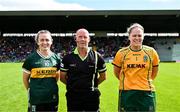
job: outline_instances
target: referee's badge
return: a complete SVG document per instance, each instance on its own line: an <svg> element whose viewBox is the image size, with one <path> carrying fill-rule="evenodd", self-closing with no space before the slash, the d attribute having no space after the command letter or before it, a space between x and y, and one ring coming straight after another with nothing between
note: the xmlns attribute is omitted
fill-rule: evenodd
<svg viewBox="0 0 180 112"><path fill-rule="evenodd" d="M145 63L146 61L147 63L148 59L147 54L146 56L145 54L143 58Z"/></svg>

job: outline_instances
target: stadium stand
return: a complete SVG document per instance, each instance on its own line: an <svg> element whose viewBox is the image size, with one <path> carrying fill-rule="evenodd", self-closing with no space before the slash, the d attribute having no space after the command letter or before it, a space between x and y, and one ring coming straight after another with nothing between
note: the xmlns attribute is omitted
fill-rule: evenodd
<svg viewBox="0 0 180 112"><path fill-rule="evenodd" d="M176 40L178 40L178 38L170 38L166 37L168 38L158 38L155 42L155 47L160 57L161 61L179 61L180 59L180 49L179 51L180 47L180 43Z"/></svg>
<svg viewBox="0 0 180 112"><path fill-rule="evenodd" d="M50 30L50 32L65 32L63 33L74 32L79 28L83 27L87 29L92 32L101 32L97 34L99 35L92 36L90 46L94 49L101 53L103 57L108 61L112 59L119 48L124 47L128 45L128 40L126 36L111 36L103 35L107 32L113 33L126 32L126 28L132 23L137 22L143 25L145 29L145 32L165 33L165 32L169 33L180 32L180 10L148 10L144 11L140 10L128 11L122 11L118 10L116 11L0 11L0 62L21 62L33 51L36 46L33 36L20 37L16 36L3 36L4 33L28 33L32 32L35 33L39 30L46 29ZM145 36L144 44L154 47L157 51L160 57L161 61L180 61L180 35L174 37L164 36L160 37L156 36ZM62 57L66 54L71 52L75 46L74 38L71 36L64 37L60 36L53 37L54 41L52 48L53 51L57 53Z"/></svg>
<svg viewBox="0 0 180 112"><path fill-rule="evenodd" d="M33 38L29 37L27 38L17 37L5 37L1 39L1 43L0 48L1 46L0 53L0 61L3 62L17 62L24 61L25 58L33 51L36 46L36 45ZM116 54L115 53L119 48L118 46L120 42L116 39L118 38L109 38L104 37L100 38L93 38L90 44L91 47L101 53L104 57L105 58L112 57ZM54 37L53 40L54 40L53 43L52 50L57 53L59 53L62 58L65 54L66 54L71 52L75 47L75 43L73 39L73 37L66 38L58 37Z"/></svg>
<svg viewBox="0 0 180 112"><path fill-rule="evenodd" d="M0 48L0 62L19 62L24 61L25 58L35 49L36 45L33 37L6 37L2 37L0 41L1 41ZM154 47L157 51L160 56L161 61L176 61L180 60L180 43L177 38L164 38L148 37L144 39L144 44L147 45ZM107 63L108 62L113 58L118 49L124 47L128 45L128 41L127 37L98 37L100 38L93 37L91 40L90 47L91 47L101 53L104 58L105 58ZM54 37L53 39L53 43L52 50L57 53L62 57L66 54L70 53L75 47L74 37L63 38L61 37Z"/></svg>

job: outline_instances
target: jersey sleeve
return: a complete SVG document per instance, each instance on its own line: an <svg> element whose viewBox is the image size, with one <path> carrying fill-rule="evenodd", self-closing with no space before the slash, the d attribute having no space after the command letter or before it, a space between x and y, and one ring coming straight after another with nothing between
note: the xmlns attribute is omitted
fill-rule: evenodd
<svg viewBox="0 0 180 112"><path fill-rule="evenodd" d="M60 71L65 72L67 72L69 69L68 65L69 67L68 62L68 57L66 55L62 60L60 66Z"/></svg>
<svg viewBox="0 0 180 112"><path fill-rule="evenodd" d="M156 51L155 50L154 48L153 51L153 67L155 67L159 65L160 60L158 55Z"/></svg>
<svg viewBox="0 0 180 112"><path fill-rule="evenodd" d="M61 60L60 56L56 55L57 59L57 65L56 66L58 71L60 68Z"/></svg>
<svg viewBox="0 0 180 112"><path fill-rule="evenodd" d="M112 64L120 68L121 68L122 64L122 53L119 51L118 51L115 56L113 60Z"/></svg>
<svg viewBox="0 0 180 112"><path fill-rule="evenodd" d="M23 72L27 73L28 74L32 73L31 72L31 68L30 59L28 57L23 64L22 67Z"/></svg>
<svg viewBox="0 0 180 112"><path fill-rule="evenodd" d="M102 56L98 53L97 54L98 59L97 68L99 73L105 72L107 69L106 70L106 65L104 60Z"/></svg>

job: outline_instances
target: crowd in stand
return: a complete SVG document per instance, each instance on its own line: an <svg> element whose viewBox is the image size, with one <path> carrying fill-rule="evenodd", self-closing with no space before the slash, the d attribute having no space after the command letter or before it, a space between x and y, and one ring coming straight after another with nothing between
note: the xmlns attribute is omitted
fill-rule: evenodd
<svg viewBox="0 0 180 112"><path fill-rule="evenodd" d="M26 57L28 55L33 51L35 45L32 39L30 38L19 38L10 37L6 38L1 38L0 43L1 43L0 46L1 50L0 48L0 61L3 62L10 62L23 61Z"/></svg>
<svg viewBox="0 0 180 112"><path fill-rule="evenodd" d="M36 45L34 41L34 37L1 37L0 40L0 62L21 62L35 49ZM90 47L92 47L92 49L96 50L105 58L109 58L114 57L115 54L120 47L124 47L128 45L128 41L129 42L127 37L100 37L94 38L96 37L91 37ZM70 53L75 47L74 37L53 37L53 42L52 51L59 54L62 57L68 53ZM145 40L144 42L148 44L152 44L149 46L153 46L153 44L148 41Z"/></svg>

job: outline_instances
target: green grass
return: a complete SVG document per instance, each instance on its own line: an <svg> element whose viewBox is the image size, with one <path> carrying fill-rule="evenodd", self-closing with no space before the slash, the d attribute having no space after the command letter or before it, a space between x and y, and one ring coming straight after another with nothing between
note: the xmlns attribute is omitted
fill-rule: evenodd
<svg viewBox="0 0 180 112"><path fill-rule="evenodd" d="M160 66L160 68L158 76L155 81L157 98L157 108L159 112L180 112L180 63L161 63Z"/></svg>
<svg viewBox="0 0 180 112"><path fill-rule="evenodd" d="M22 64L20 63L0 63L0 112L15 112L15 111L19 112L23 112L27 111L27 93L23 85L22 80L22 72L21 68ZM157 108L157 112L180 112L180 63L161 63L159 73L155 81L156 88ZM107 64L108 71L107 72L107 80L104 82L99 86L101 93L101 105L100 103L101 112L117 112L118 96L118 81L113 74L112 66L111 64ZM59 86L60 101L59 106L59 112L66 112L65 86L62 83L58 82Z"/></svg>

